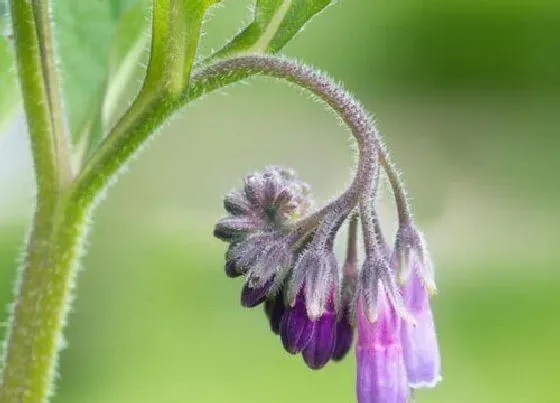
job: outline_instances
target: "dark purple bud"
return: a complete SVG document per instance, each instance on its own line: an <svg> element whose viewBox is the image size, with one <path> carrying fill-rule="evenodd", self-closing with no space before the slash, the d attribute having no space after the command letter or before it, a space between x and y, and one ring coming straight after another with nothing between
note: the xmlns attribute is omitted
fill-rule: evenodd
<svg viewBox="0 0 560 403"><path fill-rule="evenodd" d="M283 316L280 327L280 334L285 350L292 354L300 353L307 345L313 336L315 326L315 322L311 321L306 314L305 304L303 297L299 297L293 307L288 307Z"/></svg>
<svg viewBox="0 0 560 403"><path fill-rule="evenodd" d="M236 260L230 259L226 261L225 268L225 272L228 277L233 278L241 276L243 274L240 269L239 271L238 269Z"/></svg>
<svg viewBox="0 0 560 403"><path fill-rule="evenodd" d="M253 287L248 281L243 288L241 294L241 305L245 307L254 307L258 305L264 301L274 281L274 278L270 278L267 282L262 285Z"/></svg>
<svg viewBox="0 0 560 403"><path fill-rule="evenodd" d="M302 352L303 358L309 368L314 369L321 369L330 360L335 344L335 326L336 318L333 310L323 314L315 323L315 329L313 333L313 336Z"/></svg>
<svg viewBox="0 0 560 403"><path fill-rule="evenodd" d="M346 312L336 324L335 334L336 333L334 349L332 355L332 359L335 361L340 361L344 358L351 348L352 346L354 330L350 322L350 318Z"/></svg>
<svg viewBox="0 0 560 403"><path fill-rule="evenodd" d="M265 312L269 321L270 327L273 333L280 334L280 326L285 310L285 306L281 295L274 296L276 297L267 298L264 305Z"/></svg>

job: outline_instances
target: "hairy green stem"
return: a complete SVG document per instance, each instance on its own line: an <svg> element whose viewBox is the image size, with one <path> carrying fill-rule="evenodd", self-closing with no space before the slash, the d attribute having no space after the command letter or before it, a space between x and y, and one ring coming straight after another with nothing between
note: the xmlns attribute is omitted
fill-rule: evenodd
<svg viewBox="0 0 560 403"><path fill-rule="evenodd" d="M66 196L61 196L51 221L49 233L33 231L28 246L28 250L40 250L40 254L28 252L24 266L13 313L13 319L7 345L0 389L0 403L36 403L45 402L52 392L52 383L56 370L58 353L62 344L62 330L69 307L69 301L77 270L77 264L85 228L86 218L89 210L88 206L82 206L70 203ZM35 255L42 259L37 262Z"/></svg>
<svg viewBox="0 0 560 403"><path fill-rule="evenodd" d="M8 325L8 334L3 348L2 371L0 382L0 403L42 402L47 394L54 370L56 352L58 348L62 316L59 312L65 304L52 305L52 296L60 292L51 281L54 257L57 252L53 241L64 193L71 180L71 174L67 140L63 130L64 125L54 65L52 39L48 10L48 2L38 0L31 2L11 0L10 7L18 76L26 115L36 180L36 204L33 222L18 283L16 287L16 295Z"/></svg>
<svg viewBox="0 0 560 403"><path fill-rule="evenodd" d="M25 109L35 171L37 179L37 199L46 200L55 192L58 187L57 171L54 146L52 139L53 132L47 91L43 71L43 64L41 58L41 49L34 20L34 12L32 4L26 1L10 0L17 71Z"/></svg>
<svg viewBox="0 0 560 403"><path fill-rule="evenodd" d="M183 89L188 78L184 76L185 52L186 54L185 43L186 21L185 16L185 0L171 0L169 15L169 26L173 28L173 35L169 36L168 50L167 52L168 58L166 67L168 72L168 76L165 83L165 89L170 92L176 94L180 93Z"/></svg>
<svg viewBox="0 0 560 403"><path fill-rule="evenodd" d="M62 109L62 103L54 56L54 49L52 29L50 18L49 2L45 0L33 0L33 9L40 53L44 82L50 115L52 128L53 146L55 153L56 168L58 179L61 187L67 186L72 179L72 173L70 157L70 146L65 129L64 115Z"/></svg>

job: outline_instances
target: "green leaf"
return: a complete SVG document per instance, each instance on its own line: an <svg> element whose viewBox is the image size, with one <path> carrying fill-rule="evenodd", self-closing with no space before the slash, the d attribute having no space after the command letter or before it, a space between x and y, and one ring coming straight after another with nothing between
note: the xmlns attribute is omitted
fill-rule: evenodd
<svg viewBox="0 0 560 403"><path fill-rule="evenodd" d="M233 53L276 53L301 30L310 19L334 2L334 0L257 0L253 22L237 35L222 49L210 58L229 56Z"/></svg>
<svg viewBox="0 0 560 403"><path fill-rule="evenodd" d="M188 81L201 34L201 28L206 10L220 0L162 0L155 3L153 9L152 37L151 52L144 88L148 92L157 91L157 88L163 86L172 92L179 93L183 90Z"/></svg>
<svg viewBox="0 0 560 403"><path fill-rule="evenodd" d="M100 94L104 94L104 88L107 83L109 57L112 44L116 37L118 24L123 14L135 4L145 0L114 0L110 1L98 0L85 1L67 0L57 0L53 5L58 55L60 59L60 68L65 106L74 142L76 142L84 128L88 126L87 122L91 120L93 115L98 113L99 104Z"/></svg>
<svg viewBox="0 0 560 403"><path fill-rule="evenodd" d="M195 58L198 45L201 35L201 30L204 17L208 9L212 6L221 1L222 0L183 0L185 3L185 13L184 13L186 29L184 64L184 74L186 77L190 76L191 69Z"/></svg>
<svg viewBox="0 0 560 403"><path fill-rule="evenodd" d="M112 121L120 103L124 101L123 96L133 77L141 56L148 42L149 38L145 33L148 25L145 2L141 1L133 5L120 16L116 29L115 37L108 54L105 75L97 93L92 97L90 112L86 119L86 124L80 135L85 156L89 156L101 141Z"/></svg>

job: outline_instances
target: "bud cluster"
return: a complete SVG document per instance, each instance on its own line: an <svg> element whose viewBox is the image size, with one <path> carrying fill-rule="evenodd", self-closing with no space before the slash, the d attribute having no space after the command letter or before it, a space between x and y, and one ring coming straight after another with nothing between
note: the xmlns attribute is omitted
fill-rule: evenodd
<svg viewBox="0 0 560 403"><path fill-rule="evenodd" d="M279 335L285 350L291 354L301 354L308 367L319 370L331 360L339 361L350 351L354 337L354 326L358 328L357 354L358 370L357 391L359 403L392 402L406 402L409 388L432 387L440 380L440 358L428 294L435 289L431 264L423 236L409 220L401 223L393 249L386 243L377 221L362 223L363 231L375 232L375 241L365 242L366 258L359 269L357 262L357 220L369 218L367 214L351 214L346 264L340 266L332 249L336 233L356 206L343 203L331 203L320 212L306 218L311 205L309 186L299 181L291 170L274 166L245 177L243 189L233 191L225 196L224 206L229 215L216 223L214 235L229 243L224 270L229 277L244 276L245 282L241 292L241 304L246 307L254 307L262 303L272 332Z"/></svg>
<svg viewBox="0 0 560 403"><path fill-rule="evenodd" d="M340 302L341 270L332 249L335 234L347 215L343 211L330 215L317 225L307 229L297 225L299 219L307 214L311 206L309 186L298 180L293 171L272 165L257 173L246 176L242 190L234 190L225 196L224 206L229 215L217 222L214 232L215 236L229 243L226 259L225 272L230 277L245 276L245 282L241 292L241 304L246 307L254 307L262 303L272 331L279 335L285 349L292 354L301 354L308 367L315 369L322 368L330 359L341 360L351 348L353 333L348 308L343 309Z"/></svg>
<svg viewBox="0 0 560 403"><path fill-rule="evenodd" d="M279 336L285 350L291 354L300 354L309 368L320 369L329 362L342 360L352 347L355 330L357 326L357 356L358 368L357 391L359 403L406 402L410 388L433 387L440 380L440 361L436 335L428 297L435 288L431 263L423 236L409 219L401 223L393 249L386 243L375 217L360 208L358 212L358 199L339 199L310 215L311 197L309 186L298 180L293 171L275 165L245 177L243 188L229 193L224 197L224 207L229 215L219 220L213 234L230 245L226 253L225 271L228 277L243 276L245 280L240 296L241 306L252 307L262 304L272 332ZM333 251L336 234L346 219L349 223L348 249L345 263L340 265ZM358 265L357 246L358 219L362 221L366 256L362 264ZM363 206L372 205L376 196L360 194L367 199Z"/></svg>

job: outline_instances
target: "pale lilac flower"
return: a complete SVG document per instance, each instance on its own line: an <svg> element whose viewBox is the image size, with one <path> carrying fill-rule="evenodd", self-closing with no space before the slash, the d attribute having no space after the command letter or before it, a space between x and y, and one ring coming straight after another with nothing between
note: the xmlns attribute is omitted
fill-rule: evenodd
<svg viewBox="0 0 560 403"><path fill-rule="evenodd" d="M416 322L412 323L403 321L401 325L401 337L409 387L414 388L433 388L441 379L441 361L434 321L427 290L416 271L416 267L413 267L413 271L403 290L403 294L406 306Z"/></svg>
<svg viewBox="0 0 560 403"><path fill-rule="evenodd" d="M385 291L380 284L377 302L377 320L372 323L368 320L362 300L358 301L357 316L358 335L357 348L357 391L358 403L406 403L408 396L407 376L403 356L403 351L400 339L400 328L401 320L393 307L389 302Z"/></svg>

